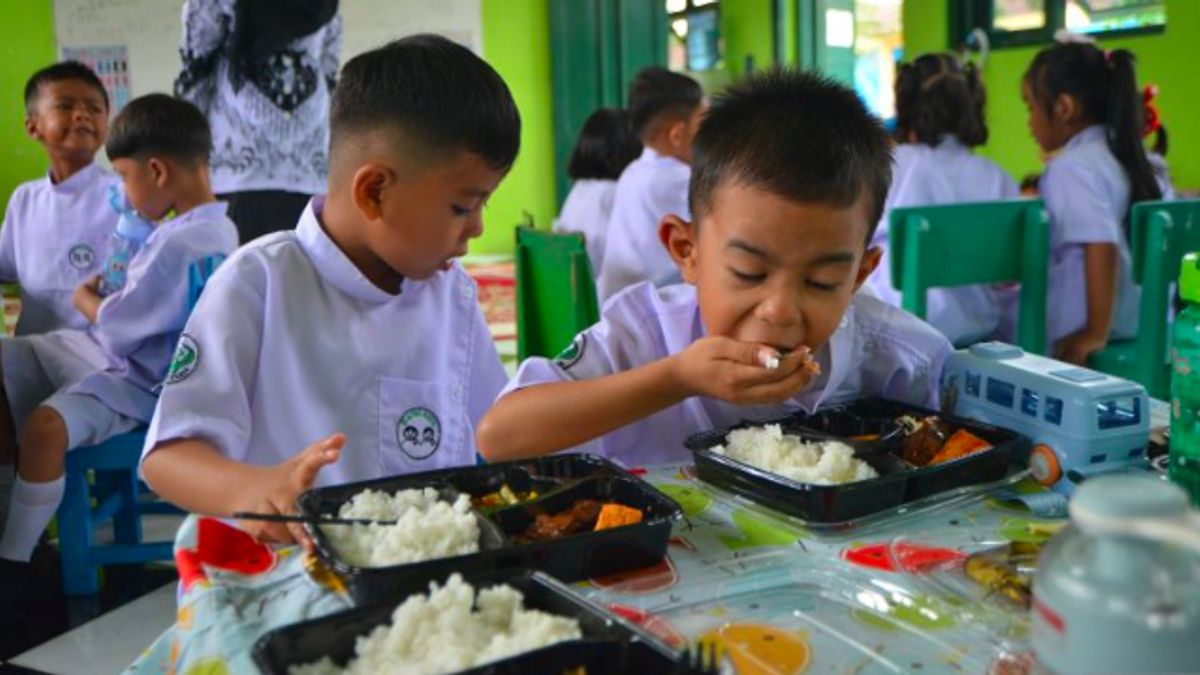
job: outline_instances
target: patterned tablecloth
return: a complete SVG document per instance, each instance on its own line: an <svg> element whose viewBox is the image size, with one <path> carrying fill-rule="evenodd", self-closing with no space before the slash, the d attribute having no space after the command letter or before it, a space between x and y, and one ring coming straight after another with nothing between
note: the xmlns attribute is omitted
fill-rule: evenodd
<svg viewBox="0 0 1200 675"><path fill-rule="evenodd" d="M917 672L986 672L1003 650L1021 650L1026 642L1024 614L995 594L960 592L940 579L895 569L889 551L901 550L926 560L960 562L962 555L1012 541L1043 541L1055 525L996 498L1000 491L977 492L929 506L867 520L848 530L823 530L780 515L696 480L691 466L663 466L646 471L645 479L679 501L686 515L674 530L667 558L655 568L577 584L576 590L677 645L696 639L716 639L726 646L730 668L741 674ZM256 672L249 655L254 641L273 628L348 608L349 601L308 577L304 555L295 548L272 550L218 520L189 518L176 539L176 557L181 577L177 623L152 644L130 668L131 673L175 673L189 675ZM1036 489L1013 480L1005 490Z"/></svg>

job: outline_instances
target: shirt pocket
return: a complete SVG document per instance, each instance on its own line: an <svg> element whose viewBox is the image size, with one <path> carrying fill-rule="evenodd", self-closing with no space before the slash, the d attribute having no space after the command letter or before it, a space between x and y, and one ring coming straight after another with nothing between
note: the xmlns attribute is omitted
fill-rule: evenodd
<svg viewBox="0 0 1200 675"><path fill-rule="evenodd" d="M379 377L379 431L380 469L383 476L427 471L436 469L473 463L473 443L468 443L466 417L461 395L455 395L462 389L445 382L387 377Z"/></svg>

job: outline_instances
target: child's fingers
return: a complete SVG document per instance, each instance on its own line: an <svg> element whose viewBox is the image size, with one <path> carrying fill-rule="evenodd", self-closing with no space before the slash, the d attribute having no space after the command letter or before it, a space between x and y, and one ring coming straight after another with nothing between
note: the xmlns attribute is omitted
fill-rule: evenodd
<svg viewBox="0 0 1200 675"><path fill-rule="evenodd" d="M304 550L310 552L314 550L315 545L306 528L301 523L289 523L288 526L289 533L294 541L300 544Z"/></svg>
<svg viewBox="0 0 1200 675"><path fill-rule="evenodd" d="M336 462L340 457L340 451L345 441L345 437L341 434L335 434L311 445L302 452L298 457L292 473L296 486L302 489L306 489L311 486L320 470L325 466Z"/></svg>
<svg viewBox="0 0 1200 675"><path fill-rule="evenodd" d="M248 532L258 540L265 543L288 543L292 541L292 536L285 525L277 523L267 523L259 521L241 521L242 529Z"/></svg>
<svg viewBox="0 0 1200 675"><path fill-rule="evenodd" d="M809 368L801 367L786 377L777 381L763 382L746 387L744 394L750 403L775 403L792 397L805 388L813 379L816 375Z"/></svg>

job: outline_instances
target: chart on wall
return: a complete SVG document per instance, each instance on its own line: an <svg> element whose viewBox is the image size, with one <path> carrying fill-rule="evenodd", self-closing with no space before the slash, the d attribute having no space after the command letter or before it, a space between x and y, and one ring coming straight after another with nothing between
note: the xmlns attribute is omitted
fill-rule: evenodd
<svg viewBox="0 0 1200 675"><path fill-rule="evenodd" d="M112 113L118 112L131 98L128 51L124 45L118 46L88 47L62 47L61 52L61 59L81 62L91 68L99 77L107 92Z"/></svg>
<svg viewBox="0 0 1200 675"><path fill-rule="evenodd" d="M54 0L55 34L60 56L93 63L108 87L110 82L99 69L111 67L113 112L129 98L155 92L170 92L181 65L179 50L184 2L180 0ZM483 53L480 0L341 0L339 11L343 21L343 62L362 52L403 36L423 32L438 33ZM234 0L190 0L230 6Z"/></svg>

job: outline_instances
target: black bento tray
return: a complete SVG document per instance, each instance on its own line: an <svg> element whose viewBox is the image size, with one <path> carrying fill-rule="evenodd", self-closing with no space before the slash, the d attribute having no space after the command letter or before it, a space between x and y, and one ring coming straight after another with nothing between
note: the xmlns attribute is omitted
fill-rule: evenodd
<svg viewBox="0 0 1200 675"><path fill-rule="evenodd" d="M458 675L524 675L532 673L564 673L583 666L587 675L619 675L632 672L663 673L681 672L678 654L639 628L573 593L559 582L543 573L529 570L511 570L463 574L463 579L478 590L497 584L508 584L523 594L525 607L579 620L583 639L564 642L463 671ZM287 675L290 668L329 657L341 667L353 657L356 639L381 625L389 623L394 609L410 595L429 593L429 581L444 582L448 575L428 578L411 577L395 585L393 595L378 603L291 625L271 631L256 642L251 655L264 675Z"/></svg>
<svg viewBox="0 0 1200 675"><path fill-rule="evenodd" d="M1004 479L1012 462L1025 458L1030 446L1029 439L1015 432L984 423L884 399L871 399L827 407L813 414L798 413L765 421L744 422L734 426L695 434L686 441L686 447L693 452L699 478L781 512L814 523L841 523L889 509L957 488ZM862 458L880 474L879 478L837 485L822 485L797 482L710 451L713 446L723 444L730 430L778 423L784 432L812 441L840 440L856 448L880 450ZM901 443L893 434L896 418L903 415L939 417L955 429L962 428L992 444L991 448L937 466L914 468L899 457ZM851 440L855 435L880 434L882 441Z"/></svg>
<svg viewBox="0 0 1200 675"><path fill-rule="evenodd" d="M315 489L302 494L297 503L299 512L307 516L331 516L356 493L369 489L392 492L405 489L431 487L438 489L444 499L450 500L459 492L478 497L497 490L505 483L517 493L536 488L539 498L525 503L490 509L473 509L481 525L480 551L472 554L385 567L356 567L341 560L320 528L309 526L319 559L344 580L356 604L370 603L380 597L392 597L408 578L431 579L456 571L469 573L518 568L535 568L568 583L654 565L665 555L673 522L683 515L677 502L608 460L594 455L566 454L535 459L453 468ZM583 532L545 541L518 543L511 540L531 523L536 512L558 513L579 499L591 497L643 510L642 522L598 531Z"/></svg>

